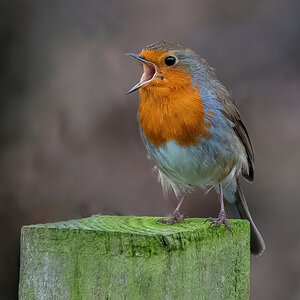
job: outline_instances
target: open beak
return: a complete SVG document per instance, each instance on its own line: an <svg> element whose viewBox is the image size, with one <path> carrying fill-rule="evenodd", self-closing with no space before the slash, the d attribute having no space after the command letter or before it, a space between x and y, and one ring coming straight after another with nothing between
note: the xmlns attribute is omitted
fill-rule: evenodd
<svg viewBox="0 0 300 300"><path fill-rule="evenodd" d="M146 85L153 80L160 71L159 70L155 64L151 62L146 60L143 56L136 54L130 53L125 54L139 61L143 64L143 73L141 78L139 82L126 93L129 94L133 92Z"/></svg>

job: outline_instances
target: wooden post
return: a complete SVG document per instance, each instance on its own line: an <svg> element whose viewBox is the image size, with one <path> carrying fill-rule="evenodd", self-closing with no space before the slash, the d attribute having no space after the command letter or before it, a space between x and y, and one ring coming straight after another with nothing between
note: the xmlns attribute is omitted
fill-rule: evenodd
<svg viewBox="0 0 300 300"><path fill-rule="evenodd" d="M249 299L250 237L249 222L241 220L229 220L234 233L231 233L222 226L218 228L212 227L202 219L186 219L184 224L165 225L156 223L157 217L94 216L89 218L51 224L23 226L21 236L21 260L19 294L19 299L35 299L39 300L60 299L64 300L107 299L126 299L130 300L141 299L227 299Z"/></svg>

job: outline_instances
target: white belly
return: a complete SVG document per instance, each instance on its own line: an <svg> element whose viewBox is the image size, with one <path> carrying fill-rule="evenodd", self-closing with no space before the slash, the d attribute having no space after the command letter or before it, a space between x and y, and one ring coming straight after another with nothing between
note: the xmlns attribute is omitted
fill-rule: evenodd
<svg viewBox="0 0 300 300"><path fill-rule="evenodd" d="M168 191L170 187L174 190L175 194L193 189L193 187L209 188L218 185L218 183L229 183L234 176L240 172L245 158L245 154L241 156L241 154L237 148L236 141L232 141L231 145L216 144L213 140L207 140L197 146L193 146L183 147L172 141L167 142L164 146L158 147L154 147L149 141L145 144L151 157L156 163L160 181L165 191Z"/></svg>

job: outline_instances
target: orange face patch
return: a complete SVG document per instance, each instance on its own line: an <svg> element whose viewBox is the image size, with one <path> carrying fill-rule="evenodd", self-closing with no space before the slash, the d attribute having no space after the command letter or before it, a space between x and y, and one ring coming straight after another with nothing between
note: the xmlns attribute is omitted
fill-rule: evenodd
<svg viewBox="0 0 300 300"><path fill-rule="evenodd" d="M205 116L199 88L192 85L192 79L189 70L175 65L170 67L165 65L164 61L166 57L172 55L171 53L155 50L143 50L140 54L150 61L156 64L165 80L159 78L155 79L148 84L140 89L139 120L142 129L147 138L156 146L161 146L170 140L175 140L179 145L186 146L197 145L201 139L209 137L209 133L210 125L209 116Z"/></svg>
<svg viewBox="0 0 300 300"><path fill-rule="evenodd" d="M163 76L164 80L162 80L159 78L154 79L148 84L149 85L142 87L146 89L152 87L160 87L160 93L168 93L170 89L173 89L179 86L181 82L183 83L186 79L186 75L189 75L189 70L187 69L179 68L176 64L172 66L167 66L165 63L165 58L169 56L174 56L173 52L168 52L157 50L143 50L140 55L145 57L145 59L155 64L159 70L161 75Z"/></svg>

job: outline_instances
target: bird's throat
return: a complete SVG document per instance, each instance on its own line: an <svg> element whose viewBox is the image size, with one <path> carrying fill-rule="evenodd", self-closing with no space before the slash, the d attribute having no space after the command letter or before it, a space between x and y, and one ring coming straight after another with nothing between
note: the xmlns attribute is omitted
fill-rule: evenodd
<svg viewBox="0 0 300 300"><path fill-rule="evenodd" d="M205 115L199 88L192 85L191 80L181 88L171 90L167 94L164 89L153 87L146 88L140 90L139 119L140 125L146 137L156 146L162 146L167 142L172 140L183 146L190 146L199 144L203 138L208 138L210 129L210 116ZM151 91L148 89L156 89Z"/></svg>

